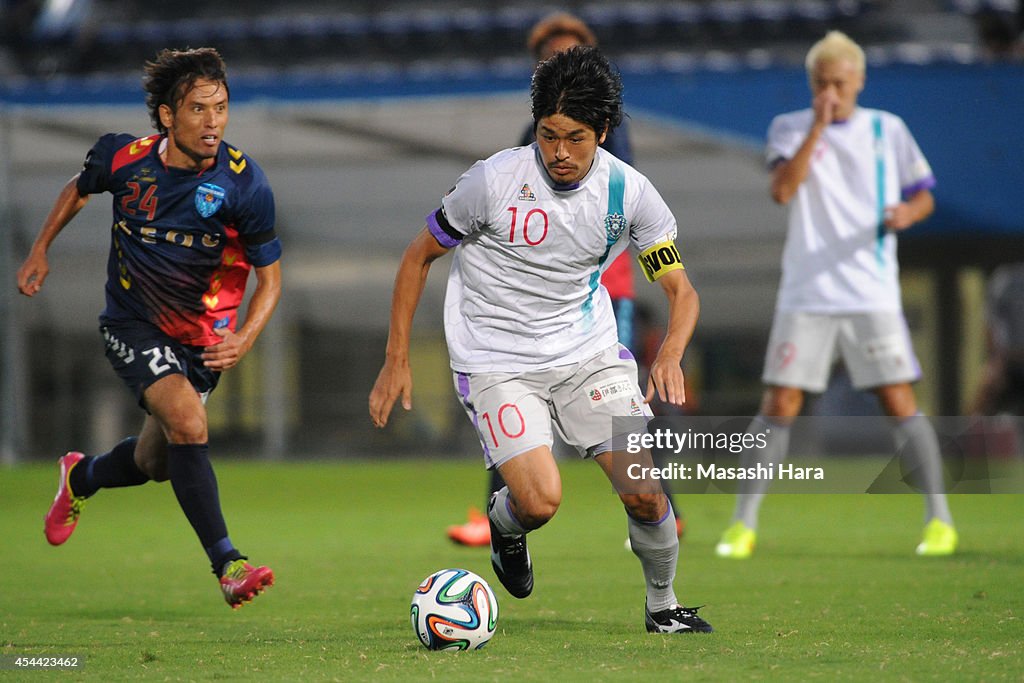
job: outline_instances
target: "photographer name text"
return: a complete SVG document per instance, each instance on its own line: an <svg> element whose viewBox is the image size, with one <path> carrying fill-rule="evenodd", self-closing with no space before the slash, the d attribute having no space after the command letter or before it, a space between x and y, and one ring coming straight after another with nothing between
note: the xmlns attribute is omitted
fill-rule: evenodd
<svg viewBox="0 0 1024 683"><path fill-rule="evenodd" d="M803 467L788 463L759 464L751 467L725 466L712 463L708 464L699 463L692 465L672 463L663 467L646 467L634 462L627 469L627 476L634 480L668 480L689 481L712 480L825 480L824 467Z"/></svg>

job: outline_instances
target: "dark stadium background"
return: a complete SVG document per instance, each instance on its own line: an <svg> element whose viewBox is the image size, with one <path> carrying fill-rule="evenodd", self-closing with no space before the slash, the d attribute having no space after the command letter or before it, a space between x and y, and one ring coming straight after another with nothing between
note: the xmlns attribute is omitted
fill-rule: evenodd
<svg viewBox="0 0 1024 683"><path fill-rule="evenodd" d="M445 263L436 265L417 323L415 409L382 434L371 430L365 400L381 360L391 282L403 246L460 172L475 160L514 143L530 114L526 91L531 65L522 45L531 22L557 8L583 15L623 73L637 161L673 207L680 225L679 245L703 304L698 334L686 360L689 386L706 415L749 415L757 404L761 360L774 301L785 213L770 203L759 148L772 115L809 104L801 60L808 46L829 28L843 29L868 49L868 83L861 104L892 110L906 119L938 176L936 215L901 241L905 304L925 373L919 396L932 415L961 414L983 359L983 291L986 272L1001 262L1024 259L1023 67L1018 32L1020 8L1011 0L907 0L636 2L259 2L240 3L0 2L0 312L0 457L4 461L54 456L70 447L95 450L136 429L137 410L106 364L96 329L108 242L109 200L97 196L51 249L53 273L41 298L31 302L16 294L13 276L53 198L98 135L107 131L149 132L140 89L141 64L163 47L215 45L227 59L233 100L227 139L259 160L273 183L285 253L285 294L276 316L248 361L227 376L210 405L212 435L220 451L267 457L439 453L476 458L477 447L451 391L440 321ZM828 396L849 410L866 409L855 395ZM641 285L641 302L658 307L658 292Z"/></svg>

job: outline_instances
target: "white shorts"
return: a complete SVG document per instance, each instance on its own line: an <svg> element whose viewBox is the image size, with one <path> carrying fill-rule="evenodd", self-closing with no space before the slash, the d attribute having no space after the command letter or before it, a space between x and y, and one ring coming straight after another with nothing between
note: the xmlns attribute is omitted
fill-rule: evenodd
<svg viewBox="0 0 1024 683"><path fill-rule="evenodd" d="M833 362L841 356L854 386L857 390L915 381L921 378L920 366L914 353L905 319L901 312L884 312L833 314L777 311L772 325L762 380L767 385L798 388L812 392L825 391Z"/></svg>
<svg viewBox="0 0 1024 683"><path fill-rule="evenodd" d="M625 347L617 344L584 361L534 372L516 373L453 373L456 391L479 436L488 470L515 456L541 446L551 447L553 443L552 423L565 443L574 446L584 458L593 448L619 435L613 433L613 418L631 416L652 417L651 409L643 402L635 360Z"/></svg>

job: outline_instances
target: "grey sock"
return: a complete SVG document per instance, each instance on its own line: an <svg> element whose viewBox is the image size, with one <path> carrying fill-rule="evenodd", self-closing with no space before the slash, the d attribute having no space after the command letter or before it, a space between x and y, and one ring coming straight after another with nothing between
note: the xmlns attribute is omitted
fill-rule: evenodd
<svg viewBox="0 0 1024 683"><path fill-rule="evenodd" d="M766 433L766 448L753 448L745 450L740 458L740 466L745 468L756 467L759 463L766 466L778 464L785 460L788 452L790 436L790 426L779 425L759 414L752 421L746 433L755 435ZM742 521L744 525L752 529L757 529L759 508L771 482L766 479L747 479L740 481L734 510L733 521Z"/></svg>
<svg viewBox="0 0 1024 683"><path fill-rule="evenodd" d="M676 533L674 517L670 508L659 522L641 522L627 514L629 537L632 551L640 560L645 578L648 609L652 612L662 611L677 603L673 585L678 557L679 542Z"/></svg>
<svg viewBox="0 0 1024 683"><path fill-rule="evenodd" d="M505 486L496 492L493 501L488 510L488 515L502 536L517 536L529 532L521 524L511 511L509 504L509 488Z"/></svg>
<svg viewBox="0 0 1024 683"><path fill-rule="evenodd" d="M925 522L935 517L952 526L953 522L945 494L940 448L935 430L928 418L919 412L917 415L896 422L893 433L897 453L913 484L921 490L924 496L926 509Z"/></svg>

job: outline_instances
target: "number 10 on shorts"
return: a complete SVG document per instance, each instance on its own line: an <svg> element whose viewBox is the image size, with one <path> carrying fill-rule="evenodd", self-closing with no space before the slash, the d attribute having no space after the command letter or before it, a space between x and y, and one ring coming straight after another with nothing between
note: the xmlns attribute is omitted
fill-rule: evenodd
<svg viewBox="0 0 1024 683"><path fill-rule="evenodd" d="M507 439L515 439L520 437L525 433L526 425L522 414L516 404L506 403L498 408L496 417L492 418L491 411L484 412L481 416L487 427L493 447L497 449L500 445L498 431Z"/></svg>

